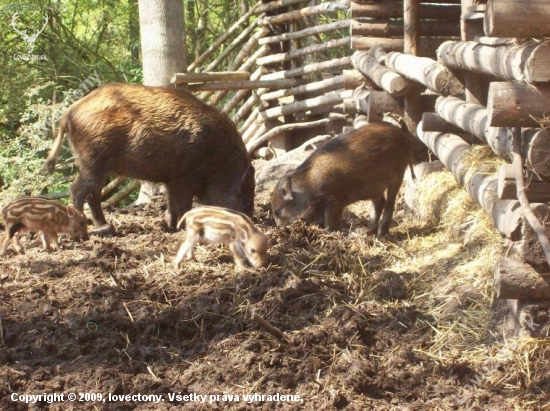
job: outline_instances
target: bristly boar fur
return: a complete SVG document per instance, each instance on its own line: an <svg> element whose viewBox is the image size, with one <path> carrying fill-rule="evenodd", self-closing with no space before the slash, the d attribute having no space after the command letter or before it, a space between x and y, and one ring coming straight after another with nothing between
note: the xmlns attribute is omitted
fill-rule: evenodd
<svg viewBox="0 0 550 411"><path fill-rule="evenodd" d="M71 188L72 201L79 210L83 209L84 202L88 200L94 222L98 226L107 224L101 206L101 190L108 173L113 172L133 178L166 184L168 195L167 224L174 229L179 218L191 208L194 195L201 204L229 207L252 216L254 204L254 170L244 144L233 122L215 108L203 103L190 93L172 88L150 87L132 84L112 83L103 85L72 105L59 122L59 129L46 163L49 171L53 172L65 132L69 135L70 145L80 171Z"/></svg>
<svg viewBox="0 0 550 411"><path fill-rule="evenodd" d="M272 193L272 208L277 226L286 225L298 218L317 223L331 230L339 229L343 210L346 206L357 201L371 199L373 203L370 225L373 230L378 229L378 236L382 238L388 234L397 195L407 166L411 165L412 143L411 138L398 128L387 123L373 123L347 134L333 139L317 149L295 170L282 177ZM382 220L378 225L382 213Z"/></svg>
<svg viewBox="0 0 550 411"><path fill-rule="evenodd" d="M24 252L19 240L20 233L30 231L41 231L44 250L58 249L58 233L65 233L70 234L74 241L87 240L87 220L84 214L72 205L66 206L55 200L50 200L37 197L22 197L12 201L2 209L2 215L6 228L5 234L2 239L0 255L5 255L11 238L17 252L23 254Z"/></svg>

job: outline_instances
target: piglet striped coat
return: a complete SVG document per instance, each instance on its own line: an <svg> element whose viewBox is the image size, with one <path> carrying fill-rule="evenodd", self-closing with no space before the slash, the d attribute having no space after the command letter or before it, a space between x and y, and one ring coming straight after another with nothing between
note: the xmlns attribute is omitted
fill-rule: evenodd
<svg viewBox="0 0 550 411"><path fill-rule="evenodd" d="M209 206L200 206L189 211L177 222L180 229L185 223L186 235L186 240L181 246L173 264L177 269L182 261L186 256L189 260L194 258L193 249L195 244L201 240L206 240L211 242L228 244L236 263L240 267L245 267L247 262L255 268L260 268L266 264L267 256L267 238L260 230L256 228L250 218L243 214L226 208Z"/></svg>

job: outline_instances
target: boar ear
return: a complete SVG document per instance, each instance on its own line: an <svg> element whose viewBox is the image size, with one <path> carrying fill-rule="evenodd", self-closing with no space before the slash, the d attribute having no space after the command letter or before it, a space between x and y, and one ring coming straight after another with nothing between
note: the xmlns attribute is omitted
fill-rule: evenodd
<svg viewBox="0 0 550 411"><path fill-rule="evenodd" d="M256 171L251 163L245 171L241 179L239 187L241 189L247 180L252 176L253 179Z"/></svg>
<svg viewBox="0 0 550 411"><path fill-rule="evenodd" d="M293 199L292 192L292 181L290 176L284 176L280 181L278 185L279 190L281 195L285 201L290 201Z"/></svg>
<svg viewBox="0 0 550 411"><path fill-rule="evenodd" d="M74 217L76 213L76 209L75 209L74 205L70 204L66 206L67 214L69 218L73 218Z"/></svg>

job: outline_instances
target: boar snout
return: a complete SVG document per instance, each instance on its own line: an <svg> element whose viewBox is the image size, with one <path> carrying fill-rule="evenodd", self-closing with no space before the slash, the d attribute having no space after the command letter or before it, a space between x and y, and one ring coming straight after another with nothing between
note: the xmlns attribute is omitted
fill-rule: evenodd
<svg viewBox="0 0 550 411"><path fill-rule="evenodd" d="M262 234L253 234L247 242L245 246L245 253L247 258L251 265L255 268L260 268L266 265L267 259L267 247L268 249L267 238Z"/></svg>
<svg viewBox="0 0 550 411"><path fill-rule="evenodd" d="M308 219L317 220L313 214L311 205L306 192L302 191L299 183L293 182L294 176L290 174L281 179L273 191L271 200L273 216L278 227L289 225L294 221L298 219Z"/></svg>

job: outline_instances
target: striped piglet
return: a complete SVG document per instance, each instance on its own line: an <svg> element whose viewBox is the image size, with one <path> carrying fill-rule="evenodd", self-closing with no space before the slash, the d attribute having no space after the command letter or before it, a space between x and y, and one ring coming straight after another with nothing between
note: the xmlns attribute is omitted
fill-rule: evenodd
<svg viewBox="0 0 550 411"><path fill-rule="evenodd" d="M180 229L185 223L186 235L186 240L181 246L173 264L177 270L183 258L194 259L193 249L195 244L202 239L212 242L228 244L236 263L240 267L245 267L247 262L255 268L260 268L266 264L267 256L267 238L261 231L256 228L250 218L243 214L226 208L207 206L200 206L189 211L177 222Z"/></svg>
<svg viewBox="0 0 550 411"><path fill-rule="evenodd" d="M66 206L55 200L49 200L37 197L22 197L12 201L2 209L2 216L5 222L6 230L2 240L1 256L5 255L11 238L17 252L24 255L24 251L19 240L19 236L22 232L33 231L41 231L44 250L58 249L58 233L68 233L75 241L88 239L87 228L87 220L84 214L72 205Z"/></svg>

